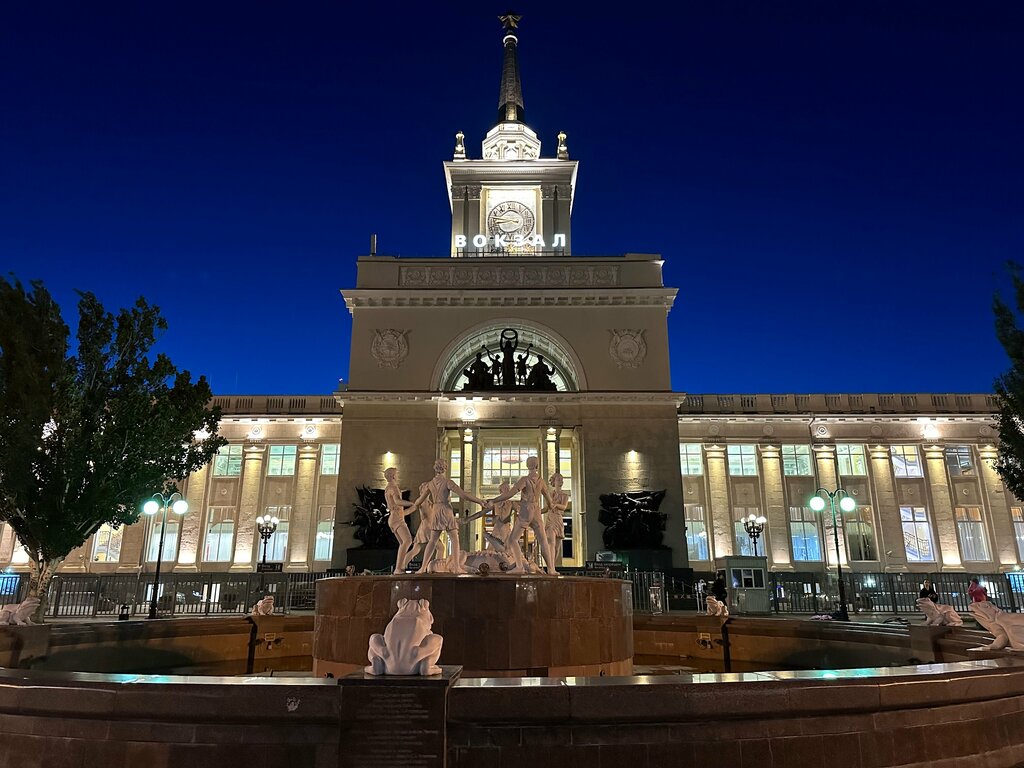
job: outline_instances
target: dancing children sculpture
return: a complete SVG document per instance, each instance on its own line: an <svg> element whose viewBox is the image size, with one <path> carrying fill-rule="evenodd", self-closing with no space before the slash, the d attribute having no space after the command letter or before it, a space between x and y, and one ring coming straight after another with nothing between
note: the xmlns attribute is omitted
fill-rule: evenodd
<svg viewBox="0 0 1024 768"><path fill-rule="evenodd" d="M449 498L453 490L462 498L486 507L488 503L466 492L456 483L447 476L448 466L445 460L439 459L434 462L435 476L413 504L417 507L429 498L433 507L433 516L430 533L422 564L417 573L425 573L427 565L432 558L441 532L447 532L452 545L452 552L449 558L450 567L448 572L457 573L464 573L458 534L458 524Z"/></svg>
<svg viewBox="0 0 1024 768"><path fill-rule="evenodd" d="M398 470L394 466L384 470L384 476L387 482L385 490L385 502L389 513L388 524L398 540L398 551L394 570L396 574L404 573L412 546L413 539L405 519L417 506L413 503L402 499L402 493L398 483Z"/></svg>
<svg viewBox="0 0 1024 768"><path fill-rule="evenodd" d="M414 539L406 559L406 564L412 562L417 554L422 551L429 541L433 518L433 507L428 498L419 506L420 522ZM418 493L422 497L428 486L429 482L424 482L419 486ZM424 568L428 565L425 558L421 564Z"/></svg>
<svg viewBox="0 0 1024 768"><path fill-rule="evenodd" d="M551 564L555 567L561 565L562 553L562 541L564 537L564 514L569 504L568 494L562 490L564 479L557 471L549 479L551 486L551 500L545 514L545 532L549 539L549 546L551 554L554 560Z"/></svg>
<svg viewBox="0 0 1024 768"><path fill-rule="evenodd" d="M525 572L526 566L518 539L527 527L532 528L536 537L540 543L548 575L557 575L552 556L548 538L545 533L540 504L542 495L550 506L554 506L548 485L538 474L539 459L535 456L530 456L527 460L528 475L522 477L506 492L488 501L488 506L511 499L515 494L520 494L520 507L518 515L507 544L512 553L519 571Z"/></svg>
<svg viewBox="0 0 1024 768"><path fill-rule="evenodd" d="M518 513L519 503L510 500L494 504L493 509L493 524L491 530L484 533L485 543L485 548L489 548L499 553L504 553L508 547L508 539L511 532L511 519L514 511ZM499 494L504 494L510 492L510 484L504 480L499 487Z"/></svg>

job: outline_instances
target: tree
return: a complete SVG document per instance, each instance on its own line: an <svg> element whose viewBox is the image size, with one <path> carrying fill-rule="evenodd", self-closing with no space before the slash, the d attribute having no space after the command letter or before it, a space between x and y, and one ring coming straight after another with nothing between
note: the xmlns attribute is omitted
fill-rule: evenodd
<svg viewBox="0 0 1024 768"><path fill-rule="evenodd" d="M10 524L28 554L31 567L29 594L45 601L50 580L63 559L106 523L116 527L137 522L141 502L157 491L172 492L177 482L209 462L225 440L217 435L220 410L208 408L212 392L203 376L193 383L188 371L179 371L164 353L148 357L159 333L167 328L158 308L139 298L132 307L111 315L92 293L79 293L77 345L70 355L70 333L58 306L41 282L33 281L29 292L21 283L0 279L0 521Z"/></svg>
<svg viewBox="0 0 1024 768"><path fill-rule="evenodd" d="M1024 499L1024 331L1018 327L1017 313L1024 313L1024 279L1021 275L1020 265L1010 264L1009 269L1011 277L1016 311L1003 301L998 294L993 299L996 334L1010 360L1010 368L995 380L994 389L999 405L998 425L1000 442L999 455L995 468L1013 494L1019 499Z"/></svg>

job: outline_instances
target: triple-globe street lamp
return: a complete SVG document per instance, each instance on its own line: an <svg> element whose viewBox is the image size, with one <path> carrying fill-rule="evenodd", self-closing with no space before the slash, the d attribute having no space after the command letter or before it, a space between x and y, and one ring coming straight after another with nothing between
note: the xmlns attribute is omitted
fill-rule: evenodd
<svg viewBox="0 0 1024 768"><path fill-rule="evenodd" d="M264 516L261 515L256 518L257 531L263 544L262 566L265 571L267 560L267 554L269 541L278 527L280 521L277 517L268 515Z"/></svg>
<svg viewBox="0 0 1024 768"><path fill-rule="evenodd" d="M824 510L827 497L831 509L836 560L840 606L836 618L843 621L849 621L845 591L842 573L840 548L838 536L838 524L836 508L837 500L841 512L853 512L856 508L856 502L843 488L838 488L833 491L823 488L819 488L809 502L810 508L817 513Z"/></svg>
<svg viewBox="0 0 1024 768"><path fill-rule="evenodd" d="M143 514L153 516L162 511L162 517L159 542L148 619L157 619L157 614L159 583L164 543L167 526L167 514L169 509L178 516L183 516L188 512L189 504L177 491L166 496L162 493L155 493L143 506Z"/></svg>
<svg viewBox="0 0 1024 768"><path fill-rule="evenodd" d="M744 529L751 540L753 547L753 553L756 558L757 554L757 542L764 530L767 521L766 517L751 514L747 517L742 519Z"/></svg>

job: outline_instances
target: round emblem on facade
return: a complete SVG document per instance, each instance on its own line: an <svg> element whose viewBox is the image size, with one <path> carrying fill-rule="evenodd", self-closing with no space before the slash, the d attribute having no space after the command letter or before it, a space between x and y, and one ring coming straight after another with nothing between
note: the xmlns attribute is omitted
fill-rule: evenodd
<svg viewBox="0 0 1024 768"><path fill-rule="evenodd" d="M720 434L721 429L718 424L711 424L708 428L709 435L716 436Z"/></svg>
<svg viewBox="0 0 1024 768"><path fill-rule="evenodd" d="M645 331L641 329L610 329L611 338L609 348L609 355L619 368L636 368L642 363L646 355L647 349L644 337Z"/></svg>
<svg viewBox="0 0 1024 768"><path fill-rule="evenodd" d="M815 433L817 437L829 437L829 432L828 427L824 425L820 425L815 428Z"/></svg>
<svg viewBox="0 0 1024 768"><path fill-rule="evenodd" d="M878 437L882 435L882 427L879 425L872 425L870 429L871 436Z"/></svg>
<svg viewBox="0 0 1024 768"><path fill-rule="evenodd" d="M544 413L546 418L552 418L557 415L557 410L556 406L550 404L545 406Z"/></svg>
<svg viewBox="0 0 1024 768"><path fill-rule="evenodd" d="M406 338L408 331L402 331L395 329L376 329L374 338L371 345L371 353L380 368L398 368L407 356L408 352L408 344Z"/></svg>
<svg viewBox="0 0 1024 768"><path fill-rule="evenodd" d="M774 426L770 424L766 424L763 428L763 435L770 436L774 434L775 430Z"/></svg>
<svg viewBox="0 0 1024 768"><path fill-rule="evenodd" d="M988 437L993 434L993 430L990 426L984 425L979 428L979 435L983 437Z"/></svg>

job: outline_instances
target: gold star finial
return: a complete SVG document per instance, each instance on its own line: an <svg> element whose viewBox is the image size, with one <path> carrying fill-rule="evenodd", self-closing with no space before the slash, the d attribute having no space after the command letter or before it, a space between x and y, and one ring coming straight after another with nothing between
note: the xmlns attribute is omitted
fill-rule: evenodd
<svg viewBox="0 0 1024 768"><path fill-rule="evenodd" d="M510 11L505 14L498 17L500 21L501 21L506 32L514 32L517 28L522 16Z"/></svg>

